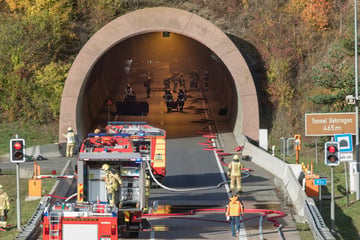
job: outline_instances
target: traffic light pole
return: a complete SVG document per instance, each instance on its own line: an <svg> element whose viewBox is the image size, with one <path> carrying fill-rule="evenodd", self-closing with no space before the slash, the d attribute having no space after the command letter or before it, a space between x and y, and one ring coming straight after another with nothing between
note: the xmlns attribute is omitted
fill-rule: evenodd
<svg viewBox="0 0 360 240"><path fill-rule="evenodd" d="M20 171L20 167L19 163L16 163L16 174L17 198L16 204L17 212L17 230L21 231L21 206L20 189ZM16 134L16 139L18 139L18 134Z"/></svg>
<svg viewBox="0 0 360 240"><path fill-rule="evenodd" d="M21 206L20 189L20 184L19 171L19 167L20 169L19 163L16 163L16 177L17 195L16 207L17 209L17 229L20 230L21 230Z"/></svg>
<svg viewBox="0 0 360 240"><path fill-rule="evenodd" d="M335 207L334 190L334 166L331 166L331 215L330 213L331 217L331 230L335 231Z"/></svg>

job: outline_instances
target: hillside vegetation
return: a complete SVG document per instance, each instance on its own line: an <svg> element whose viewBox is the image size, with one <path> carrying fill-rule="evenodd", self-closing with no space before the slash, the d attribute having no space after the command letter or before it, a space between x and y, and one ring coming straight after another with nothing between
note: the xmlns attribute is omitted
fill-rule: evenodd
<svg viewBox="0 0 360 240"><path fill-rule="evenodd" d="M14 121L20 119L37 123L46 123L58 120L61 95L67 73L76 55L80 49L93 34L108 22L121 15L139 8L161 6L175 7L196 13L212 22L229 35L241 39L242 43L237 44L248 62L255 79L258 92L261 114L261 128L266 128L270 130L271 141L276 142L280 136L291 136L296 132L303 133L305 112L352 111L351 107L345 104L345 95L354 93L354 37L353 2L341 0L208 0L193 0L189 1L171 0L163 1L147 0L141 1L135 0L119 1L97 0L92 1L74 0L0 0L0 118L1 122Z"/></svg>

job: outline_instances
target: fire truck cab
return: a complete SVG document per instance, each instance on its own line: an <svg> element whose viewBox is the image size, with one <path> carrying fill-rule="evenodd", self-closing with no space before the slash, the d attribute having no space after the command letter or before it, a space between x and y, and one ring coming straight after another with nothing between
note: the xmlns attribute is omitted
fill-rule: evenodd
<svg viewBox="0 0 360 240"><path fill-rule="evenodd" d="M127 138L131 139L135 148L135 152L139 152L142 158L150 161L151 166L151 170L153 174L158 181L162 182L166 174L166 131L162 129L154 127L149 125L145 122L108 122L106 128L106 132L110 134L120 134Z"/></svg>

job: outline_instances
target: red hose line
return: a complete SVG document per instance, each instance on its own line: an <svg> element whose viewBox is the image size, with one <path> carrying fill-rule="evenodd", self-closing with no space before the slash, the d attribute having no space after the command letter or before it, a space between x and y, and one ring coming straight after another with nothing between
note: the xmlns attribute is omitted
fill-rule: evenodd
<svg viewBox="0 0 360 240"><path fill-rule="evenodd" d="M246 209L245 208L244 213L262 213L262 214L268 221L273 222L273 226L277 227L281 225L279 223L275 218L285 217L286 215L284 212L276 210L260 209ZM191 210L190 212L186 213L179 213L159 214L143 214L144 216L149 217L162 217L179 218L179 216L184 216L195 215L197 211L198 212L225 212L225 208L221 208L217 209L199 209ZM227 221L223 221L204 219L186 218L188 219L201 220L206 221L225 222ZM240 220L243 222L254 218L256 217L252 217L244 219ZM276 216L269 216L267 215L272 215L270 214L276 214ZM258 217L260 216L255 216Z"/></svg>
<svg viewBox="0 0 360 240"><path fill-rule="evenodd" d="M48 196L57 198L62 199L66 199L69 197L62 197L50 194L47 194L43 196Z"/></svg>

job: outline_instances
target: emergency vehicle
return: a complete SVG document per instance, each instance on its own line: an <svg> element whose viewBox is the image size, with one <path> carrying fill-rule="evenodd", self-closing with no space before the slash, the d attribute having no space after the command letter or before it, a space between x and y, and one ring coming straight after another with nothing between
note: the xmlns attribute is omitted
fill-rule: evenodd
<svg viewBox="0 0 360 240"><path fill-rule="evenodd" d="M144 122L108 122L106 129L107 133L112 134L122 134L126 138L130 138L133 142L134 146L137 148L136 151L141 153L141 157L146 160L149 160L151 164L151 169L155 177L158 181L162 182L166 174L166 131L162 129L154 127L149 125Z"/></svg>
<svg viewBox="0 0 360 240"><path fill-rule="evenodd" d="M128 135L143 135L143 132L134 132L130 133L130 127L127 133L105 134L89 134L81 145L77 163L77 198L76 202L65 202L53 205L46 209L43 215L43 240L77 240L81 239L92 240L114 240L120 237L138 237L140 231L147 231L151 229L150 224L141 216L148 208L148 199L146 182L147 178L145 159L142 158L142 154L140 150L143 145L142 139L132 138ZM103 164L108 164L111 170L116 171L120 177L122 181L119 193L118 205L112 207L109 203L106 189L105 176L105 172L102 168Z"/></svg>

